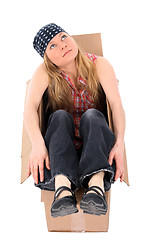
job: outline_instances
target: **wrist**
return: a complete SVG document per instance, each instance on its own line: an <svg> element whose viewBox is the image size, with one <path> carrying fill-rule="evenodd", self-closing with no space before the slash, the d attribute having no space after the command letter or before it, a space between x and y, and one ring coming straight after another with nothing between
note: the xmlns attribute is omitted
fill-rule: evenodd
<svg viewBox="0 0 153 240"><path fill-rule="evenodd" d="M42 138L37 139L33 140L31 144L33 148L34 147L37 147L44 144L44 139Z"/></svg>
<svg viewBox="0 0 153 240"><path fill-rule="evenodd" d="M118 146L124 146L124 139L119 138L115 140L117 141L114 143Z"/></svg>

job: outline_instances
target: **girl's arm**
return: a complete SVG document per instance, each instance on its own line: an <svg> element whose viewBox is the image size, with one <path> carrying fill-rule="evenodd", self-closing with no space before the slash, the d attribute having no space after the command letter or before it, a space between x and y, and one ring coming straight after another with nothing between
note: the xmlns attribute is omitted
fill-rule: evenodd
<svg viewBox="0 0 153 240"><path fill-rule="evenodd" d="M98 57L96 63L97 72L98 74L99 80L103 88L110 105L111 108L113 121L114 131L116 138L116 143L123 145L124 141L125 125L125 113L123 108L121 99L118 87L118 85L114 70L112 66L108 61L108 60L103 57L99 56Z"/></svg>
<svg viewBox="0 0 153 240"><path fill-rule="evenodd" d="M112 165L114 159L116 163L116 165L115 182L120 176L120 181L122 182L124 178L123 153L124 155L124 143L125 123L125 113L122 105L121 98L119 92L117 80L113 68L109 62L108 61L108 60L102 57L98 57L96 63L97 72L99 77L99 80L103 88L110 105L111 108L113 121L114 131L116 137L116 141L114 145L109 154L108 162Z"/></svg>
<svg viewBox="0 0 153 240"><path fill-rule="evenodd" d="M29 158L29 168L28 175L33 174L33 177L35 181L35 183L38 183L38 167L39 165L40 178L43 182L44 174L43 168L44 164L44 159L46 162L46 167L50 170L48 153L47 151L44 140L39 127L39 124L38 109L42 96L48 85L48 76L46 72L45 71L43 64L41 64L36 71L30 81L28 88L24 109L23 118L24 116L23 122L24 120L25 127L30 138L32 146L31 152Z"/></svg>
<svg viewBox="0 0 153 240"><path fill-rule="evenodd" d="M37 142L39 141L43 142L43 139L40 131L39 124L38 114L37 112L42 96L48 85L48 76L46 72L43 64L41 64L36 70L31 80L30 81L28 88L26 99L24 107L24 114L23 112L24 122L25 126L31 141L32 145Z"/></svg>

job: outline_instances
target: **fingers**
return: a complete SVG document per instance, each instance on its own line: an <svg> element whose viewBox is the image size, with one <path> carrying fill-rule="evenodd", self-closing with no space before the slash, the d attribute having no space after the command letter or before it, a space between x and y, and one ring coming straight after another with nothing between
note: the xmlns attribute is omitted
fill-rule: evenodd
<svg viewBox="0 0 153 240"><path fill-rule="evenodd" d="M120 177L120 182L122 182L124 178L124 171L119 169L117 169L116 172L115 176L115 180L116 182L119 177Z"/></svg>
<svg viewBox="0 0 153 240"><path fill-rule="evenodd" d="M28 169L28 175L29 177L31 173L32 175L32 176L36 184L38 183L38 164L35 163L35 164L32 163L30 159L29 158Z"/></svg>
<svg viewBox="0 0 153 240"><path fill-rule="evenodd" d="M50 163L48 154L45 160L46 166L46 167L49 171L50 169Z"/></svg>
<svg viewBox="0 0 153 240"><path fill-rule="evenodd" d="M36 184L38 183L38 165L36 163L33 168L33 177Z"/></svg>
<svg viewBox="0 0 153 240"><path fill-rule="evenodd" d="M122 182L124 178L124 171L121 176L120 182Z"/></svg>
<svg viewBox="0 0 153 240"><path fill-rule="evenodd" d="M114 156L115 155L110 152L108 160L109 164L112 165Z"/></svg>
<svg viewBox="0 0 153 240"><path fill-rule="evenodd" d="M40 179L41 183L44 179L44 164L42 161L39 165ZM50 165L49 156L47 155L45 159L46 168L49 170L50 170Z"/></svg>
<svg viewBox="0 0 153 240"><path fill-rule="evenodd" d="M39 165L40 181L42 182L44 179L44 165L42 161Z"/></svg>
<svg viewBox="0 0 153 240"><path fill-rule="evenodd" d="M31 173L36 184L38 184L38 167L39 169L40 177L40 181L43 182L44 180L44 160L37 161L33 161L33 163L31 159L29 159L28 166L28 171L27 176L30 176ZM47 155L45 159L46 168L50 170L50 165L49 156Z"/></svg>
<svg viewBox="0 0 153 240"><path fill-rule="evenodd" d="M117 181L117 179L118 179L120 175L120 172L117 168L115 176L115 181Z"/></svg>

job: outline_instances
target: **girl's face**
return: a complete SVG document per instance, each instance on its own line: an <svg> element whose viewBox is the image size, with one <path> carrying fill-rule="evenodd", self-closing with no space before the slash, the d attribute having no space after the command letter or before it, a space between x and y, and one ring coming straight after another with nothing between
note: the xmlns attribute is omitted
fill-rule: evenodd
<svg viewBox="0 0 153 240"><path fill-rule="evenodd" d="M48 57L55 65L59 67L59 68L64 66L73 61L75 61L74 60L78 53L78 49L77 45L72 37L68 35L68 34L64 32L60 32L49 42L46 49L46 53Z"/></svg>

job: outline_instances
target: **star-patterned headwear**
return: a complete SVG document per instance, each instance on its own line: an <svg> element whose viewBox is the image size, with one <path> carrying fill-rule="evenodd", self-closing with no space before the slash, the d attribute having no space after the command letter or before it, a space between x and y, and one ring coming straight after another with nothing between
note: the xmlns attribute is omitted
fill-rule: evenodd
<svg viewBox="0 0 153 240"><path fill-rule="evenodd" d="M44 54L48 44L54 36L55 37L58 33L62 32L66 32L67 33L66 31L59 26L53 23L49 23L51 24L46 25L39 30L34 38L33 45L34 49L39 53L41 57L44 57Z"/></svg>

